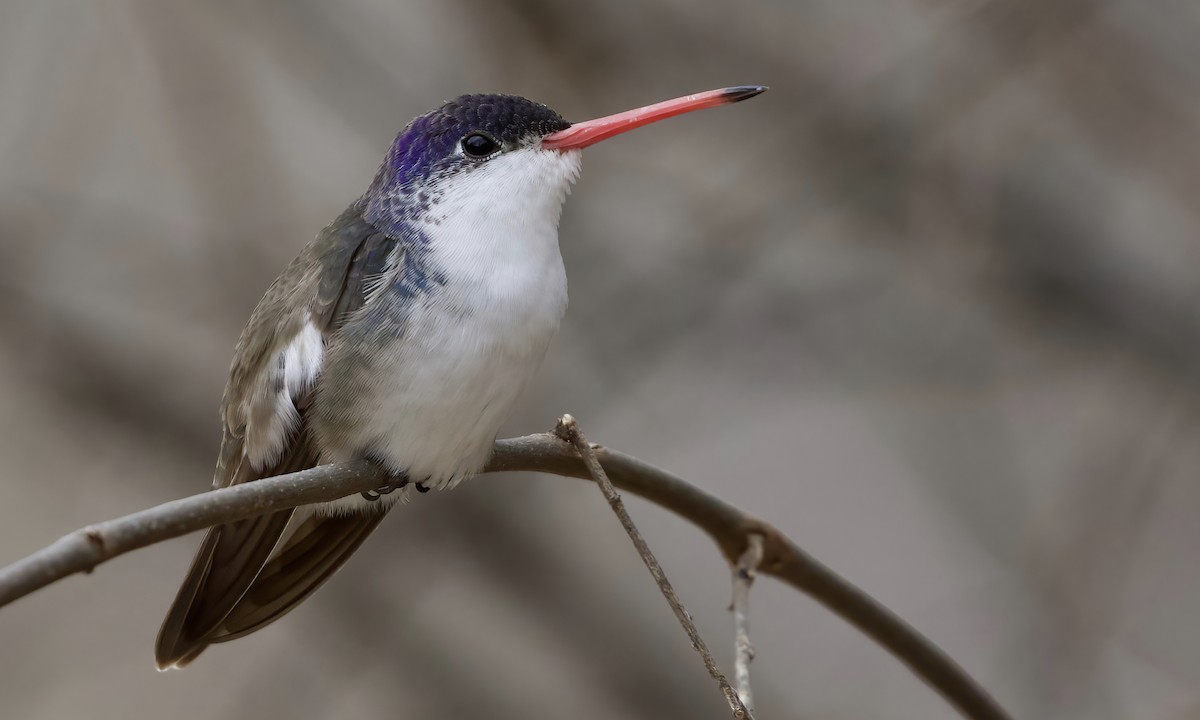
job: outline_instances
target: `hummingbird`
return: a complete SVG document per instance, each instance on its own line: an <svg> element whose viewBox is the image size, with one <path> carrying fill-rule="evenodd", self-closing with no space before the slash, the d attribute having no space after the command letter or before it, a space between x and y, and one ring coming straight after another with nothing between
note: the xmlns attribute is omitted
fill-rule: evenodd
<svg viewBox="0 0 1200 720"><path fill-rule="evenodd" d="M188 665L208 646L248 635L284 616L330 578L381 522L391 507L415 493L452 488L484 467L500 427L541 364L567 308L567 281L557 231L563 203L581 168L581 149L613 136L679 114L741 101L766 91L765 86L739 86L699 93L572 125L547 106L514 95L465 94L411 121L395 138L367 191L310 242L266 291L239 338L221 406L223 437L212 486L220 488L336 462L367 459L385 468L387 483L374 492L216 526L208 530L158 634L155 659L160 670Z"/></svg>

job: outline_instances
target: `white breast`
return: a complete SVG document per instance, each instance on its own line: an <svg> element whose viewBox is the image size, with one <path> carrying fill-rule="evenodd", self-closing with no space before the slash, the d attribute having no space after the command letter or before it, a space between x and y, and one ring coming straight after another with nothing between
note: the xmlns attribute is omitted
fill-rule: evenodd
<svg viewBox="0 0 1200 720"><path fill-rule="evenodd" d="M360 452L362 437L370 438L373 451L394 467L406 469L411 479L434 488L452 487L485 464L498 430L537 371L558 328L567 304L566 276L558 246L557 225L564 196L578 170L578 154L528 149L505 154L442 187L441 199L421 229L429 243L429 262L443 274L446 284L413 301L400 343L371 362L375 387L339 414L354 430L340 445L334 441L324 448L328 461L350 459ZM339 500L338 512L362 505L364 500ZM389 502L404 496L403 492L385 496Z"/></svg>

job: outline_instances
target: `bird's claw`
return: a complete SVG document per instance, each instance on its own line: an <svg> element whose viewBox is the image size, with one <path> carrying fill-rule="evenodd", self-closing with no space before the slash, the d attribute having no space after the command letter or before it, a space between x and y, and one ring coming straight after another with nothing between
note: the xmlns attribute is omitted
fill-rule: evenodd
<svg viewBox="0 0 1200 720"><path fill-rule="evenodd" d="M408 485L410 481L406 474L402 474L393 478L391 482L374 490L364 491L360 493L364 499L371 502L375 502L379 500L381 496L389 494ZM422 486L418 483L418 490Z"/></svg>

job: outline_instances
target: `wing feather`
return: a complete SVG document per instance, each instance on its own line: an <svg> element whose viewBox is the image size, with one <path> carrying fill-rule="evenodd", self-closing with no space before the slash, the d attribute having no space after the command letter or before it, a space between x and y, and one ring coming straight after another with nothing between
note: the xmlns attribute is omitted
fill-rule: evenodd
<svg viewBox="0 0 1200 720"><path fill-rule="evenodd" d="M250 318L239 342L222 406L224 435L213 483L217 488L315 467L321 456L304 420L319 381L324 347L348 314L364 306L372 278L385 272L394 242L361 218L361 205L355 204L317 237L270 288ZM285 534L294 512L290 510L215 527L208 531L160 631L155 654L160 668L184 666L200 654L207 645L243 636L286 614L329 578L377 526L386 511L347 517L309 516Z"/></svg>

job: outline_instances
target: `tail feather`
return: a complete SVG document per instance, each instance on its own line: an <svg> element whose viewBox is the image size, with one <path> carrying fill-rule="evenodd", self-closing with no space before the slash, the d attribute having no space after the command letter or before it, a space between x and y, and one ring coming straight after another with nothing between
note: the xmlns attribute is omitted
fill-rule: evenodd
<svg viewBox="0 0 1200 720"><path fill-rule="evenodd" d="M267 564L243 597L221 624L220 630L211 637L210 642L225 642L254 632L287 614L329 579L372 532L386 514L386 507L366 515L335 517L313 516L305 520L288 539L286 544Z"/></svg>
<svg viewBox="0 0 1200 720"><path fill-rule="evenodd" d="M156 645L156 661L159 668L182 667L206 647L226 616L235 608L258 576L283 532L293 511L288 510L210 529L199 550L160 631Z"/></svg>

